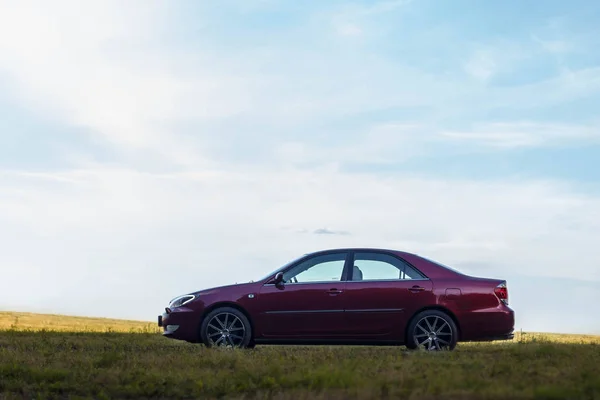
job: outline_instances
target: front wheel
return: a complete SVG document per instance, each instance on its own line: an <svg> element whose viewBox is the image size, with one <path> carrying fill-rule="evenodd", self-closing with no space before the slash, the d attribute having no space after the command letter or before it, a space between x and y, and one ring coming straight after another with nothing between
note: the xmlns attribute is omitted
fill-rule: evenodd
<svg viewBox="0 0 600 400"><path fill-rule="evenodd" d="M252 338L252 334L250 322L244 314L235 308L229 307L220 307L207 314L203 320L200 329L200 336L203 343L208 347L222 347L245 348L249 346Z"/></svg>
<svg viewBox="0 0 600 400"><path fill-rule="evenodd" d="M414 316L407 330L406 345L409 349L423 348L428 351L453 350L457 344L458 336L458 330L452 318L447 314L441 311L435 310L426 310Z"/></svg>

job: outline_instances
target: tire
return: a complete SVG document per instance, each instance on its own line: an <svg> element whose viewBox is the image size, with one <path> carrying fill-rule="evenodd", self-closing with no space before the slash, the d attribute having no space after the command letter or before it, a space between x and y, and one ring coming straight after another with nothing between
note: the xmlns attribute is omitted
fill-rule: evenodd
<svg viewBox="0 0 600 400"><path fill-rule="evenodd" d="M252 332L251 325L247 317L242 312L235 308L229 307L219 307L209 313L204 317L200 327L200 336L201 342L208 347L222 347L245 348L249 347L252 339Z"/></svg>
<svg viewBox="0 0 600 400"><path fill-rule="evenodd" d="M408 349L416 349L420 347L430 351L453 350L456 346L458 338L458 329L452 318L447 314L438 310L425 310L414 316L408 327L405 342Z"/></svg>

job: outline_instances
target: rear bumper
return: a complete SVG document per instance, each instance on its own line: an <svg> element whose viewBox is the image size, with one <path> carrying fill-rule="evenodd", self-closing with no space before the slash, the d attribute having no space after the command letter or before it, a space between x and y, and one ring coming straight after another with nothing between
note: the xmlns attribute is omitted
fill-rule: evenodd
<svg viewBox="0 0 600 400"><path fill-rule="evenodd" d="M512 332L507 334L493 337L491 337L488 339L492 341L501 340L513 340L514 338L514 333Z"/></svg>
<svg viewBox="0 0 600 400"><path fill-rule="evenodd" d="M509 340L513 340L514 338L514 332L510 332L510 333L503 334L490 336L486 336L475 339L470 340L468 341L479 342L502 341Z"/></svg>
<svg viewBox="0 0 600 400"><path fill-rule="evenodd" d="M513 310L504 304L502 304L497 307L468 312L459 317L462 333L460 341L481 341L504 340L512 340L514 336L515 315Z"/></svg>

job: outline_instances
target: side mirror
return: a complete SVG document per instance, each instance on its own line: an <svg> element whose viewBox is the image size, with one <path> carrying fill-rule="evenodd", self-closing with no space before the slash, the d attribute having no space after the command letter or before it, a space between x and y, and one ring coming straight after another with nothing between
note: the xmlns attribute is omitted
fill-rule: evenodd
<svg viewBox="0 0 600 400"><path fill-rule="evenodd" d="M275 276L273 281L275 285L278 285L283 282L283 274L282 272L278 272Z"/></svg>

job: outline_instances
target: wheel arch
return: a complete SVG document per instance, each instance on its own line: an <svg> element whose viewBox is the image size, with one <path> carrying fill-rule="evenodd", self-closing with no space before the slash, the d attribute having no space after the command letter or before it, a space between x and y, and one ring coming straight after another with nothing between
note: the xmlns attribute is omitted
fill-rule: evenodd
<svg viewBox="0 0 600 400"><path fill-rule="evenodd" d="M218 302L207 307L202 313L200 319L198 323L198 332L199 338L201 333L200 330L205 317L211 312L217 308L228 307L236 309L242 313L243 313L250 323L250 326L252 334L253 339L255 331L254 323L251 316L245 308L234 302L222 301L224 302Z"/></svg>
<svg viewBox="0 0 600 400"><path fill-rule="evenodd" d="M405 343L408 336L408 330L415 317L420 313L424 311L434 310L443 312L447 314L451 318L455 324L457 328L457 337L459 342L462 337L462 332L460 324L458 319L454 313L449 309L441 305L432 305L430 306L426 306L419 309L411 316L406 325L404 332L405 337L404 338Z"/></svg>

